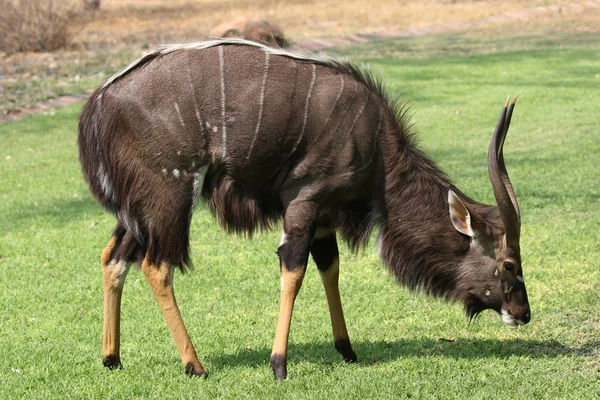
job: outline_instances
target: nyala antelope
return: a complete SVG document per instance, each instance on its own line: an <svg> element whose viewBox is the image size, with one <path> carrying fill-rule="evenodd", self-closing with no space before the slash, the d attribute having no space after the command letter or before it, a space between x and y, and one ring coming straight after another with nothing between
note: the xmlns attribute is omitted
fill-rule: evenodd
<svg viewBox="0 0 600 400"><path fill-rule="evenodd" d="M374 226L380 229L380 256L397 280L409 288L463 303L470 319L485 309L494 309L508 325L526 324L531 318L521 265L519 207L503 161L503 146L515 102L505 104L489 145L489 174L497 205L484 205L465 196L415 144L401 102L388 99L379 81L352 64L319 56L301 56L242 40L229 39L192 44L164 46L134 62L100 86L85 105L79 123L79 154L83 173L95 198L118 218L117 225L101 258L104 286L103 364L110 368L120 367L120 305L123 286L131 263L140 265L161 309L187 373L197 376L208 376L198 358L180 314L173 292L173 270L190 268L189 231L194 206L202 197L225 230L249 235L283 220L283 233L278 249L281 278L280 310L270 362L276 379L286 379L288 339L293 308L311 253L322 279L329 307L335 347L346 362L356 361L345 323L338 287L338 234L354 251L366 243Z"/></svg>

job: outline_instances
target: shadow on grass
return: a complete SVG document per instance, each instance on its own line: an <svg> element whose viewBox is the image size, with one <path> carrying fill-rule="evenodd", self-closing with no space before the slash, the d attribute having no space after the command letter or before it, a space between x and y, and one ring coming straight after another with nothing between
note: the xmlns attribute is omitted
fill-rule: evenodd
<svg viewBox="0 0 600 400"><path fill-rule="evenodd" d="M91 215L97 215L101 207L89 196L79 199L74 199L60 200L38 206L32 205L22 205L18 207L11 207L6 213L8 220L4 221L0 218L0 223L3 227L2 234L6 234L16 230L25 229L33 224L39 225L40 223L58 227L68 224Z"/></svg>
<svg viewBox="0 0 600 400"><path fill-rule="evenodd" d="M600 341L593 341L580 348L566 346L554 340L545 341L529 340L511 340L501 341L490 339L459 339L454 342L424 338L417 339L403 339L392 342L379 341L375 342L360 342L352 344L359 360L359 364L367 365L393 361L404 358L433 357L442 357L454 359L479 359L488 358L503 359L514 356L532 358L553 358L565 356L591 356L600 345ZM301 360L316 363L328 364L340 362L341 358L336 352L332 343L306 343L302 344L290 345L288 354L292 361ZM241 366L261 366L268 362L271 349L267 348L243 350L238 353L216 356L210 362L214 365Z"/></svg>

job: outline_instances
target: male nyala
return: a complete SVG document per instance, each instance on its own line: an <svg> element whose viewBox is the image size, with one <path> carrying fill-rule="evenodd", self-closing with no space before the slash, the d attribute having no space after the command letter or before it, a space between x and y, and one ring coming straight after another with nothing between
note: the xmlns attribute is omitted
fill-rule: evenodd
<svg viewBox="0 0 600 400"><path fill-rule="evenodd" d="M251 234L258 229L267 229L283 219L283 232L278 251L281 274L280 310L270 362L276 379L285 379L289 329L294 301L302 283L310 252L320 272L329 306L335 347L348 363L356 360L345 324L338 288L338 235L355 251L366 243L373 228L380 229L381 258L400 283L429 294L463 302L469 318L486 309L496 310L507 325L526 324L531 318L522 272L519 242L521 212L504 164L502 150L515 102L505 104L491 141L488 159L489 173L497 205L480 204L459 191L428 157L417 148L401 103L388 98L379 81L352 64L318 56L302 56L246 41L230 39L191 44L164 46L136 61L100 86L85 105L79 124L79 152L84 176L96 200L117 216L117 224L101 259L104 283L103 365L120 368L120 305L123 286L131 263L140 264L167 322L187 374L207 376L195 352L176 303L173 288L173 270L189 268L189 228L195 204L202 198L227 232Z"/></svg>

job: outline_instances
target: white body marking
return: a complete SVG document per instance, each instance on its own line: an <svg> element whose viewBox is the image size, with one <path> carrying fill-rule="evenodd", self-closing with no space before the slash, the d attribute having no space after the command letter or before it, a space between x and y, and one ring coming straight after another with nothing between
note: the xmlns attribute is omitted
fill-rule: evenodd
<svg viewBox="0 0 600 400"><path fill-rule="evenodd" d="M216 126L213 127L213 132L217 133L218 131L218 127Z"/></svg>
<svg viewBox="0 0 600 400"><path fill-rule="evenodd" d="M524 279L522 275L521 277L520 275L515 278L519 281L519 282L524 283Z"/></svg>
<svg viewBox="0 0 600 400"><path fill-rule="evenodd" d="M131 265L131 263L129 263L124 260L117 262L112 259L107 266L107 268L116 272L116 279L114 283L115 288L122 289L128 272Z"/></svg>
<svg viewBox="0 0 600 400"><path fill-rule="evenodd" d="M290 154L293 154L301 141L303 137L306 128L308 117L308 109L313 88L315 83L316 77L316 65L312 63L312 77L305 103L304 111L303 124L302 129L300 135L293 148Z"/></svg>
<svg viewBox="0 0 600 400"><path fill-rule="evenodd" d="M219 58L220 75L221 91L221 100L222 134L222 156L224 160L227 154L227 136L225 116L226 111L225 106L225 88L224 65L224 61L223 46L218 46Z"/></svg>
<svg viewBox="0 0 600 400"><path fill-rule="evenodd" d="M180 171L177 169L173 169L172 173L175 178L179 178L180 174Z"/></svg>
<svg viewBox="0 0 600 400"><path fill-rule="evenodd" d="M494 276L498 277L497 276L499 275L499 271L497 268L494 273Z"/></svg>
<svg viewBox="0 0 600 400"><path fill-rule="evenodd" d="M202 167L196 172L193 175L193 208L199 200L204 181L208 167L208 165Z"/></svg>
<svg viewBox="0 0 600 400"><path fill-rule="evenodd" d="M372 163L375 157L378 148L379 136L380 133L382 129L383 123L383 114L380 110L380 117L378 127L376 132L376 136L371 157L368 163L367 163L360 168L356 170L340 174L340 176L342 176L354 174L358 173L364 170L369 167Z"/></svg>
<svg viewBox="0 0 600 400"><path fill-rule="evenodd" d="M137 220L133 218L129 215L128 210L124 210L120 215L120 220L122 220L125 226L126 230L132 231L134 235L137 239L138 238L142 237L140 229Z"/></svg>
<svg viewBox="0 0 600 400"><path fill-rule="evenodd" d="M490 290L486 290L485 292L485 296L490 296L491 294Z"/></svg>
<svg viewBox="0 0 600 400"><path fill-rule="evenodd" d="M345 87L345 83L344 78L342 74L339 74L341 83L340 88L333 105L332 110L330 114L327 119L323 125L323 126L327 126L328 123L340 99L342 94Z"/></svg>
<svg viewBox="0 0 600 400"><path fill-rule="evenodd" d="M504 323L511 326L515 326L519 323L518 322L506 309L502 309L501 312L501 317Z"/></svg>
<svg viewBox="0 0 600 400"><path fill-rule="evenodd" d="M181 114L179 106L177 102L174 102L174 106L176 110L178 117L179 120L182 127L185 127L185 124Z"/></svg>
<svg viewBox="0 0 600 400"><path fill-rule="evenodd" d="M288 237L286 233L284 232L283 231L281 238L279 246L280 247L288 242ZM281 274L280 277L280 290L283 291L284 285L285 284L283 274Z"/></svg>
<svg viewBox="0 0 600 400"><path fill-rule="evenodd" d="M114 190L112 185L109 179L103 164L101 163L100 162L99 167L97 173L97 178L99 179L103 193L109 198L113 198L113 192Z"/></svg>
<svg viewBox="0 0 600 400"><path fill-rule="evenodd" d="M195 115L200 128L202 131L202 122L200 114L198 109L197 104L194 105L195 109ZM194 101L196 104L195 95L194 97Z"/></svg>
<svg viewBox="0 0 600 400"><path fill-rule="evenodd" d="M360 117L364 111L369 99L369 92L367 92L367 95L364 103L360 109L357 115L356 115L350 128L349 131L350 135L352 133L357 122ZM380 122L381 124L381 119Z"/></svg>
<svg viewBox="0 0 600 400"><path fill-rule="evenodd" d="M280 247L286 243L288 242L288 237L284 231L282 234L282 235L279 246Z"/></svg>
<svg viewBox="0 0 600 400"><path fill-rule="evenodd" d="M196 97L195 87L194 86L191 73L189 57L189 52L188 54L186 68L188 73L188 77L193 95L192 96L194 104L195 115L199 126L201 131L202 131L202 120L200 114Z"/></svg>
<svg viewBox="0 0 600 400"><path fill-rule="evenodd" d="M324 124L322 126L325 128L329 122L341 97L342 94L345 87L345 82L342 74L340 74L340 80L341 82L340 89L337 95L330 113ZM321 135L324 131L324 129L317 135L313 142L313 145L318 143L318 141Z"/></svg>
<svg viewBox="0 0 600 400"><path fill-rule="evenodd" d="M253 138L246 160L249 159L256 141L260 128L262 117L264 103L264 99L269 69L269 64L270 54L267 52L265 52L265 69L261 88L260 99L260 103L257 124L255 130L254 138Z"/></svg>
<svg viewBox="0 0 600 400"><path fill-rule="evenodd" d="M163 168L161 172L162 172L163 175L166 175L167 173L167 172L166 168Z"/></svg>

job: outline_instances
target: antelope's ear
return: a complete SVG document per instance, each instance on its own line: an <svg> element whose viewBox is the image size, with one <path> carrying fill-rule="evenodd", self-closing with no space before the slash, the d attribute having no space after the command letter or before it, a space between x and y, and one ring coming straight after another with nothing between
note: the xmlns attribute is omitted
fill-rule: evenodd
<svg viewBox="0 0 600 400"><path fill-rule="evenodd" d="M453 225L457 231L471 237L475 237L475 230L472 224L471 216L466 206L452 190L448 190L448 196L449 212L451 221Z"/></svg>

